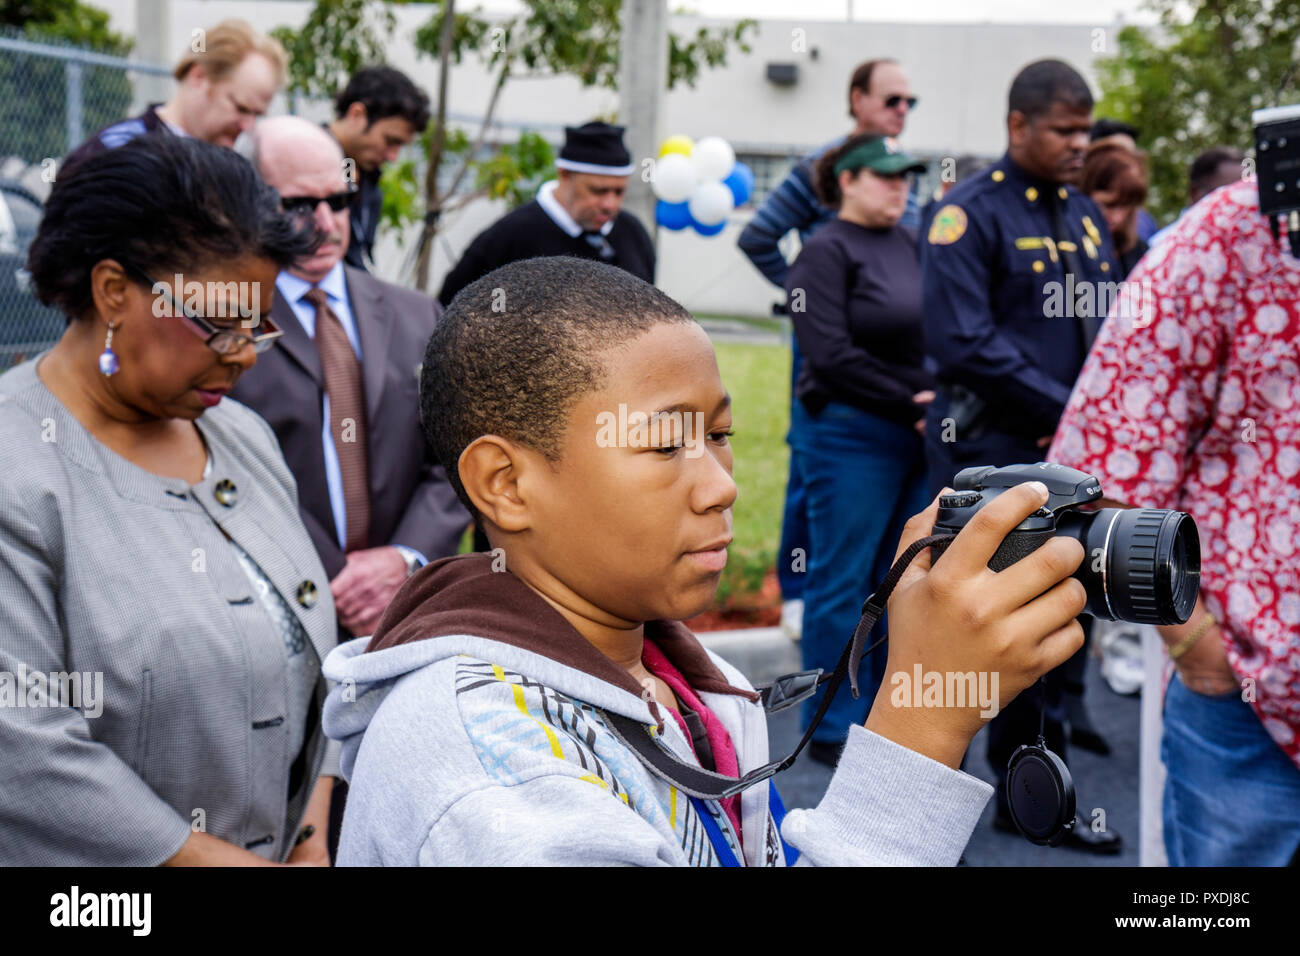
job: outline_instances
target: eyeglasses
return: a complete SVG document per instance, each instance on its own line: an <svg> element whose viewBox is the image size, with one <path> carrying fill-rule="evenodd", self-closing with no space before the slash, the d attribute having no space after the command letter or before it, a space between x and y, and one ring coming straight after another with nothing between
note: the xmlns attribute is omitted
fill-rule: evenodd
<svg viewBox="0 0 1300 956"><path fill-rule="evenodd" d="M333 212L340 212L347 208L357 190L356 184L350 184L348 189L325 196L309 196L281 197L280 201L281 207L285 212L296 215L311 214L321 202L325 202Z"/></svg>
<svg viewBox="0 0 1300 956"><path fill-rule="evenodd" d="M896 109L900 104L905 102L910 112L915 109L918 103L918 98L914 96L904 97L901 95L896 94L888 97L884 101L887 108L892 109Z"/></svg>
<svg viewBox="0 0 1300 956"><path fill-rule="evenodd" d="M168 284L157 282L135 266L125 266L129 271L133 272L148 285L155 294L164 296L171 307L171 315L182 318L190 329L203 340L209 348L223 356L237 353L251 343L256 353L261 354L271 347L284 332L266 315L259 315L258 334L248 335L236 330L215 325L205 316L191 312L168 291L158 292L169 288Z"/></svg>

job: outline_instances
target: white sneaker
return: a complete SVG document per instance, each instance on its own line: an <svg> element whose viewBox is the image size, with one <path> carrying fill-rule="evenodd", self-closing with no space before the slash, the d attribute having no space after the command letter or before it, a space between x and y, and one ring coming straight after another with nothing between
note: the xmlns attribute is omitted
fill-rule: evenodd
<svg viewBox="0 0 1300 956"><path fill-rule="evenodd" d="M1143 682L1143 665L1140 632L1128 625L1117 622L1106 622L1109 626L1099 633L1097 627L1104 622L1096 622L1094 626L1094 643L1101 655L1100 674L1115 693L1123 695L1139 695Z"/></svg>
<svg viewBox="0 0 1300 956"><path fill-rule="evenodd" d="M783 602L780 627L783 633L791 640L797 642L801 639L804 604L802 598Z"/></svg>

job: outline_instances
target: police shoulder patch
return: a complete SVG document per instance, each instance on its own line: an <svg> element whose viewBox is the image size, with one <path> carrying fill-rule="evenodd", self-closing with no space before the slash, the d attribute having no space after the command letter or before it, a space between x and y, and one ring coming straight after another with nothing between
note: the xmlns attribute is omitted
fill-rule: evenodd
<svg viewBox="0 0 1300 956"><path fill-rule="evenodd" d="M960 206L949 204L941 208L935 215L928 233L928 242L932 245L946 245L956 242L965 233L967 226L967 216L965 212Z"/></svg>

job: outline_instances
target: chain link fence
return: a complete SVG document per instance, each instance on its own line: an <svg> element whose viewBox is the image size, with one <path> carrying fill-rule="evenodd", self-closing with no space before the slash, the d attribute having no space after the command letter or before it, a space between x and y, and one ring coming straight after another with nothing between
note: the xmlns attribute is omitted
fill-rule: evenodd
<svg viewBox="0 0 1300 956"><path fill-rule="evenodd" d="M53 42L36 42L15 32L0 33L0 372L38 353L56 342L67 324L61 312L41 305L31 292L26 271L27 253L62 157L102 127L131 115L140 78L169 75L169 69Z"/></svg>

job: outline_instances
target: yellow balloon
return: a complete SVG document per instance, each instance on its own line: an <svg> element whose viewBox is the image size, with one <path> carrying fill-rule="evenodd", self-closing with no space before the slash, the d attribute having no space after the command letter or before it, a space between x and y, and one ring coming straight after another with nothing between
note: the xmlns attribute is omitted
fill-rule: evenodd
<svg viewBox="0 0 1300 956"><path fill-rule="evenodd" d="M688 157L693 150L694 142L690 137L681 134L667 137L661 145L659 153L660 157L673 153L678 153Z"/></svg>

